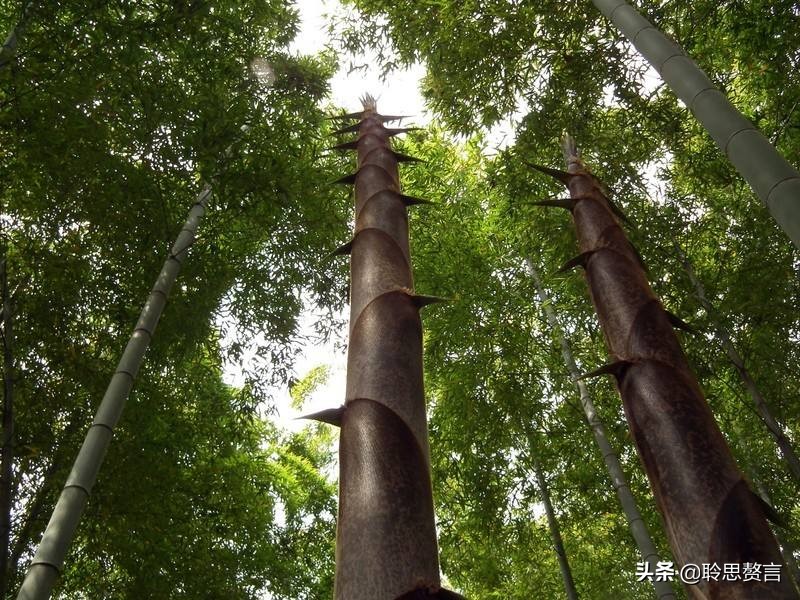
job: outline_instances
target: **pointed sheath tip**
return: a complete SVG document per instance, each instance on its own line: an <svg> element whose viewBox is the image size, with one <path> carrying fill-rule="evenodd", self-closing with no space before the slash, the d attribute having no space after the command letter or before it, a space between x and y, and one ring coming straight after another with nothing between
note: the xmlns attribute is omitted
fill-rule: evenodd
<svg viewBox="0 0 800 600"><path fill-rule="evenodd" d="M582 253L575 257L569 260L565 263L558 269L557 273L565 273L569 271L578 266L586 268L589 258L595 253L594 249L586 252Z"/></svg>
<svg viewBox="0 0 800 600"><path fill-rule="evenodd" d="M604 196L607 203L614 214L623 222L627 224L631 225L631 222L621 209L620 209L618 205L612 201L608 196Z"/></svg>
<svg viewBox="0 0 800 600"><path fill-rule="evenodd" d="M566 209L572 212L577 202L577 200L570 198L561 198L559 199L554 199L538 201L533 203L534 206L557 207Z"/></svg>
<svg viewBox="0 0 800 600"><path fill-rule="evenodd" d="M377 111L377 99L369 93L365 93L360 99L364 112L369 111Z"/></svg>
<svg viewBox="0 0 800 600"><path fill-rule="evenodd" d="M422 130L422 128L418 127L408 127L404 128L384 128L385 133L390 137L396 136L402 134L413 131Z"/></svg>
<svg viewBox="0 0 800 600"><path fill-rule="evenodd" d="M466 600L463 596L449 590L437 586L432 588L420 588L404 594L396 598L395 600Z"/></svg>
<svg viewBox="0 0 800 600"><path fill-rule="evenodd" d="M584 374L578 377L576 381L580 381L606 374L613 374L617 380L620 381L624 378L625 373L632 363L629 361L621 361L617 361L604 365L598 369Z"/></svg>
<svg viewBox="0 0 800 600"><path fill-rule="evenodd" d="M383 122L398 121L404 119L411 118L413 115L382 115L376 113L375 115L379 120Z"/></svg>
<svg viewBox="0 0 800 600"><path fill-rule="evenodd" d="M762 509L766 518L773 523L782 527L786 528L789 524L786 518L779 513L775 507L761 497L750 489L750 493L756 498L758 503Z"/></svg>
<svg viewBox="0 0 800 600"><path fill-rule="evenodd" d="M441 588L438 593L439 600L466 600L464 596L443 588Z"/></svg>
<svg viewBox="0 0 800 600"><path fill-rule="evenodd" d="M451 301L445 298L433 296L410 294L410 298L417 309L421 309L429 305L440 303L446 303Z"/></svg>
<svg viewBox="0 0 800 600"><path fill-rule="evenodd" d="M430 205L434 203L430 201L425 199L424 199L406 195L401 194L400 197L406 206L423 205Z"/></svg>
<svg viewBox="0 0 800 600"><path fill-rule="evenodd" d="M356 178L358 171L336 180L331 183L334 184L339 184L350 185L355 184Z"/></svg>
<svg viewBox="0 0 800 600"><path fill-rule="evenodd" d="M574 175L567 172L531 163L527 161L522 161L530 167L554 178L558 180L566 186L574 176Z"/></svg>
<svg viewBox="0 0 800 600"><path fill-rule="evenodd" d="M353 239L345 244L335 249L329 256L332 257L349 255L351 252L353 243Z"/></svg>
<svg viewBox="0 0 800 600"><path fill-rule="evenodd" d="M295 420L305 419L310 420L314 420L330 424L339 427L341 427L343 415L345 410L345 406L341 406L337 408L324 410L314 413L297 417Z"/></svg>
<svg viewBox="0 0 800 600"><path fill-rule="evenodd" d="M419 158L401 153L400 152L392 151L392 153L398 162L406 162L415 163L424 162L424 160Z"/></svg>
<svg viewBox="0 0 800 600"><path fill-rule="evenodd" d="M340 151L349 150L356 150L358 145L358 140L347 142L335 145L326 149L326 151L335 150L342 150Z"/></svg>
<svg viewBox="0 0 800 600"><path fill-rule="evenodd" d="M649 269L646 264L641 254L636 246L628 239L628 244L631 250L635 256L637 262L642 269L648 274L650 273Z"/></svg>
<svg viewBox="0 0 800 600"><path fill-rule="evenodd" d="M676 328L692 334L696 334L697 332L696 328L693 327L678 317L673 313L669 311L665 310L668 320L672 326Z"/></svg>
<svg viewBox="0 0 800 600"><path fill-rule="evenodd" d="M338 135L348 133L357 132L360 127L360 122L353 125L336 130L331 133L334 135Z"/></svg>
<svg viewBox="0 0 800 600"><path fill-rule="evenodd" d="M357 112L349 113L338 115L332 115L325 118L327 120L346 120L361 119L365 113L362 111Z"/></svg>

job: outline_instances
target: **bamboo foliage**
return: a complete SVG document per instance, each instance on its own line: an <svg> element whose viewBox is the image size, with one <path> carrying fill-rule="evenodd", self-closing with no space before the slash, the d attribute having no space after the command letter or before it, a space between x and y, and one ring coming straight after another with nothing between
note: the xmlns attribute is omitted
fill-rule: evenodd
<svg viewBox="0 0 800 600"><path fill-rule="evenodd" d="M124 351L69 475L17 596L18 600L45 600L50 597L52 589L63 567L65 558L116 427L171 289L192 244L212 193L211 187L207 184L197 197L142 310L131 337Z"/></svg>
<svg viewBox="0 0 800 600"><path fill-rule="evenodd" d="M344 407L311 416L340 426L340 495L336 545L335 599L340 600L393 600L417 598L453 599L461 597L441 588L430 476L430 460L422 372L422 334L419 308L437 299L416 295L413 290L406 206L419 201L400 194L398 162L412 160L391 150L389 138L402 131L388 129L382 124L397 117L378 115L374 99L366 96L363 112L343 117L359 119L359 124L341 129L339 133L358 132L358 141L338 146L358 152L357 173L339 180L355 186L355 230L353 240L338 251L351 257L351 305L346 394Z"/></svg>
<svg viewBox="0 0 800 600"><path fill-rule="evenodd" d="M644 561L649 565L649 569L654 572L660 559L632 493L618 456L609 441L604 424L597 413L591 396L585 382L580 379L580 373L574 359L569 343L559 327L557 317L537 270L530 259L526 259L526 266L535 286L542 306L550 326L561 348L565 365L576 386L582 407L618 497L631 533ZM674 600L675 595L670 582L654 579L652 583L658 600Z"/></svg>
<svg viewBox="0 0 800 600"><path fill-rule="evenodd" d="M786 161L752 123L743 116L713 84L703 71L685 54L681 47L669 39L623 0L592 0L595 5L633 44L642 55L656 70L664 81L692 112L737 170L748 183L795 245L800 249L800 173Z"/></svg>
<svg viewBox="0 0 800 600"><path fill-rule="evenodd" d="M686 587L689 597L701 599L756 600L799 598L788 577L776 542L766 520L767 506L751 489L736 464L691 371L672 327L683 322L668 313L651 290L637 253L628 240L598 182L583 166L572 138L564 136L564 152L567 163L567 172L541 167L534 167L558 179L568 188L581 254L563 267L583 266L591 295L613 362L587 375L614 374L620 393L629 427L665 524L666 533L678 565L713 563L751 563L783 565L781 582L704 580Z"/></svg>
<svg viewBox="0 0 800 600"><path fill-rule="evenodd" d="M695 295L711 319L715 335L725 351L731 363L734 367L752 399L755 410L774 439L788 468L796 483L800 483L800 460L784 430L784 428L773 415L770 408L741 356L734 345L728 330L724 325L715 315L714 307L708 299L703 284L697 277L687 255L683 251L676 243L675 247L683 266L695 290Z"/></svg>

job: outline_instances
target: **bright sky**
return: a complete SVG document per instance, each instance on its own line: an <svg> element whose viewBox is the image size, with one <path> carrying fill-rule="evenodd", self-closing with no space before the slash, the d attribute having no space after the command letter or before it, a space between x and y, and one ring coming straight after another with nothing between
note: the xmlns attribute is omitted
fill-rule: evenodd
<svg viewBox="0 0 800 600"><path fill-rule="evenodd" d="M374 56L350 56L340 53L342 66L331 82L333 104L355 111L361 108L359 99L365 92L377 97L380 113L411 115L417 123L424 124L430 121L430 116L424 110L424 104L418 88L419 79L424 75L424 67L419 64L408 70L394 72L385 82L380 81L379 73ZM295 5L299 10L302 23L300 33L290 47L291 51L303 54L314 54L324 49L326 45L333 44L327 32L330 15L346 14L347 10L336 0L296 0ZM367 68L348 73L347 69L351 62L357 65L366 64Z"/></svg>

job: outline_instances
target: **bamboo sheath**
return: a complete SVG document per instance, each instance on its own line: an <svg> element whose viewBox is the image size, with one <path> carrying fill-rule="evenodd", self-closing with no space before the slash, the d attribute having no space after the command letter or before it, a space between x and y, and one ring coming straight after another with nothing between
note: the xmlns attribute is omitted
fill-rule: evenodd
<svg viewBox="0 0 800 600"><path fill-rule="evenodd" d="M678 566L715 563L719 565L752 563L781 565L782 581L702 580L686 587L688 596L700 600L766 600L799 598L788 578L774 537L765 519L765 505L751 490L735 463L684 355L672 328L677 320L665 311L651 290L637 254L626 237L599 185L579 160L572 138L566 137L564 146L569 172L537 167L562 181L568 188L581 254L564 266L584 266L589 289L613 362L589 375L613 374L616 379L629 427L665 524L666 533Z"/></svg>
<svg viewBox="0 0 800 600"><path fill-rule="evenodd" d="M432 299L414 294L409 252L407 205L418 202L400 194L398 160L413 160L391 151L389 138L400 131L385 128L383 123L393 118L377 114L373 98L364 99L364 112L349 116L360 119L360 123L339 132L357 131L358 141L337 146L358 152L358 172L339 181L355 184L355 233L352 241L340 251L351 255L351 310L345 405L342 409L327 411L324 420L340 425L340 494L336 544L335 599L340 600L394 600L418 598L456 599L461 597L441 588L431 485L428 437L422 373L422 331L418 310Z"/></svg>
<svg viewBox="0 0 800 600"><path fill-rule="evenodd" d="M17 596L17 600L47 600L50 596L54 585L62 569L66 555L120 417L169 294L196 234L200 222L212 193L211 187L207 184L197 197L142 310L131 337L124 351L69 475Z"/></svg>
<svg viewBox="0 0 800 600"><path fill-rule="evenodd" d="M758 196L763 201L774 218L796 246L800 249L800 173L782 157L772 145L728 100L713 84L703 71L686 55L680 46L670 40L623 0L592 0L594 4L619 30L657 71L664 81L692 112Z"/></svg>
<svg viewBox="0 0 800 600"><path fill-rule="evenodd" d="M601 454L623 510L625 517L643 561L649 565L649 571L654 573L660 558L631 491L617 454L609 442L605 427L597 413L589 391L584 381L580 380L580 373L574 360L570 346L559 326L555 311L551 305L549 296L531 259L525 259L527 269L532 278L549 324L561 348L565 365L575 383L586 418ZM669 581L654 579L652 583L658 600L674 600L676 596Z"/></svg>

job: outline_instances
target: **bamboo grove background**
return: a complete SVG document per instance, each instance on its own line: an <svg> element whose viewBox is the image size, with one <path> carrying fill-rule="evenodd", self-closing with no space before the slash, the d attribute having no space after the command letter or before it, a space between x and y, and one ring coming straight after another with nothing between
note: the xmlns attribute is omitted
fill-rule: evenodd
<svg viewBox="0 0 800 600"><path fill-rule="evenodd" d="M166 307L71 548L56 598L260 598L329 598L332 593L336 486L330 479L335 434L321 424L290 435L271 423L269 385L288 383L299 344L298 318L304 304L316 307L320 334L333 331L349 292L346 266L326 257L350 237L351 200L333 181L349 170L347 159L326 150L337 124L325 118L340 111L324 100L337 55L295 56L286 49L297 30L297 14L283 2L88 2L0 3L0 31L13 33L0 56L0 165L3 272L4 408L3 459L14 458L11 478L4 464L0 500L0 576L6 595L13 597L149 289L198 192L211 182L214 196ZM343 50L378 48L385 71L420 60L427 68L422 91L438 122L423 130L408 132L394 149L425 160L403 169L403 193L434 203L410 215L416 290L452 300L423 315L425 375L441 568L448 587L472 599L559 597L565 592L541 497L546 486L580 598L652 598L653 585L635 582L635 564L641 560L562 351L562 334L581 374L606 364L607 355L582 275L555 272L578 250L568 214L534 204L564 197L563 186L535 174L525 163L561 166L558 138L568 129L619 211L664 306L696 331L678 335L738 466L783 519L774 529L784 550L798 544L798 468L790 464L800 413L797 250L698 123L664 86L646 84L642 59L593 6L549 2L359 2L333 28ZM800 8L795 1L645 2L636 7L692 56L712 80L794 166L800 164ZM584 383L661 559L673 560L611 381L594 378ZM485 152L482 132L517 109L520 121L513 144L499 152ZM247 383L235 389L222 381L223 360L241 362L249 345L258 344L256 357L243 363ZM274 71L267 81L252 76L252 58L264 57ZM314 382L294 385L299 404Z"/></svg>

